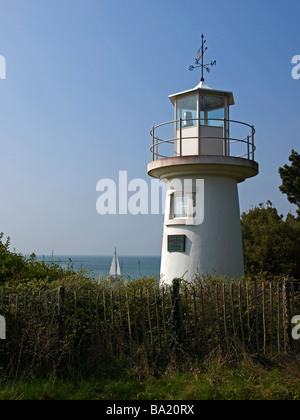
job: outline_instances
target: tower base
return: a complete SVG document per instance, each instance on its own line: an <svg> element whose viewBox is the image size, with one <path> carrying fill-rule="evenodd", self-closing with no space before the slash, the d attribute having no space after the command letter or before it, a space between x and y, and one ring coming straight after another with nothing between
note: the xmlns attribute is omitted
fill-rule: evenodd
<svg viewBox="0 0 300 420"><path fill-rule="evenodd" d="M258 174L258 166L256 162L238 158L211 156L189 156L178 158L169 158L150 163L148 169L149 174L167 182L169 186L166 203L166 211L163 235L161 271L161 280L169 285L175 278L182 278L192 283L196 276L213 275L238 279L244 276L244 265L239 203L237 183ZM180 218L174 213L174 198L176 192L172 193L175 179L181 181L182 186L187 179L194 185L199 187L189 190L189 194L196 194L195 206L189 216Z"/></svg>

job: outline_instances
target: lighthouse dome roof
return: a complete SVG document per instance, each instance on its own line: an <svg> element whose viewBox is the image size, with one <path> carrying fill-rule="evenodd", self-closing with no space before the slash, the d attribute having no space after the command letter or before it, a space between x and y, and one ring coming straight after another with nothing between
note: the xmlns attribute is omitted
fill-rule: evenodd
<svg viewBox="0 0 300 420"><path fill-rule="evenodd" d="M205 82L201 81L199 85L192 89L174 94L169 96L170 99L174 106L177 99L177 98L182 96L196 93L198 91L202 92L203 94L212 95L217 94L215 95L227 96L228 100L228 105L234 105L234 100L233 93L231 92L213 89L206 84Z"/></svg>
<svg viewBox="0 0 300 420"><path fill-rule="evenodd" d="M201 81L199 85L196 86L196 89L211 89L211 87L210 87L203 81Z"/></svg>

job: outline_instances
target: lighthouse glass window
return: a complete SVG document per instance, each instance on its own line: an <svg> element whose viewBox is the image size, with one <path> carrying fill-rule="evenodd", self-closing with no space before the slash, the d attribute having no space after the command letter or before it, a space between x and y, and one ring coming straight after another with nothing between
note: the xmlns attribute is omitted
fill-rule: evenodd
<svg viewBox="0 0 300 420"><path fill-rule="evenodd" d="M173 199L173 212L174 218L187 218L192 216L193 218L194 214L194 210L196 205L196 193L182 194L183 193L179 194L174 194Z"/></svg>
<svg viewBox="0 0 300 420"><path fill-rule="evenodd" d="M197 95L192 95L194 96L188 96L181 99L177 100L177 129L179 130L180 126L179 124L179 120L182 119L182 128L196 126L197 124Z"/></svg>
<svg viewBox="0 0 300 420"><path fill-rule="evenodd" d="M225 98L221 96L214 96L206 95L200 97L200 115L201 125L219 127L223 127L225 114Z"/></svg>

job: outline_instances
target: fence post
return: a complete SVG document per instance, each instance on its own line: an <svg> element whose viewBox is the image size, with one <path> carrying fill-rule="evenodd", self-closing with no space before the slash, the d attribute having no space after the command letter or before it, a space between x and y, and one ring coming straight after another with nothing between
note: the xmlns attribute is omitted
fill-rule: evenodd
<svg viewBox="0 0 300 420"><path fill-rule="evenodd" d="M162 319L164 335L164 341L165 341L167 336L166 333L166 322L165 305L165 288L163 288L162 291L162 308L161 306L162 312Z"/></svg>
<svg viewBox="0 0 300 420"><path fill-rule="evenodd" d="M273 284L274 283L270 282L270 320L271 326L270 324L271 334L271 344L270 342L271 350L271 356L273 356L274 337L274 311L273 292Z"/></svg>
<svg viewBox="0 0 300 420"><path fill-rule="evenodd" d="M147 341L146 336L146 331L145 320L144 311L143 294L143 288L141 288L140 291L140 299L141 315L142 329L143 341L145 348L146 350L147 348L147 344L146 346Z"/></svg>
<svg viewBox="0 0 300 420"><path fill-rule="evenodd" d="M203 287L201 283L199 291L200 293L200 316L201 322L202 336L202 340L203 344L205 342L206 334L206 330L205 315L204 304Z"/></svg>
<svg viewBox="0 0 300 420"><path fill-rule="evenodd" d="M222 340L221 337L220 319L220 315L219 298L219 284L216 284L216 292L215 290L216 296L215 295L216 301L216 307L217 325L219 342L220 344Z"/></svg>
<svg viewBox="0 0 300 420"><path fill-rule="evenodd" d="M120 326L122 335L123 333L123 314L122 303L122 299L120 290L119 289L118 296L119 310Z"/></svg>
<svg viewBox="0 0 300 420"><path fill-rule="evenodd" d="M263 315L263 335L264 339L263 340L264 344L263 345L264 351L264 355L266 355L267 339L266 322L266 306L265 289L265 282L263 282L262 285L262 295L263 309L262 307Z"/></svg>
<svg viewBox="0 0 300 420"><path fill-rule="evenodd" d="M293 317L292 314L293 310L292 307L293 305L291 301L292 299L292 291L293 283L292 281L287 283L286 292L286 315L287 329L288 341L288 350L293 348L294 344L294 340L292 338L292 324L291 322Z"/></svg>
<svg viewBox="0 0 300 420"><path fill-rule="evenodd" d="M226 293L226 286L224 282L223 285L223 305L224 323L225 341L226 341L227 353L228 354L230 353L230 349L228 337L227 320L227 310Z"/></svg>
<svg viewBox="0 0 300 420"><path fill-rule="evenodd" d="M26 315L27 311L27 292L25 292L24 295L24 315Z"/></svg>
<svg viewBox="0 0 300 420"><path fill-rule="evenodd" d="M244 329L243 320L242 303L242 290L241 283L239 283L238 288L238 292L239 298L238 296L239 302L239 312L240 322L242 341L242 345L243 353L245 353L245 340Z"/></svg>
<svg viewBox="0 0 300 420"><path fill-rule="evenodd" d="M125 294L127 310L128 329L129 336L130 340L130 344L132 340L131 320L130 311L130 307L128 298L127 287L125 287Z"/></svg>
<svg viewBox="0 0 300 420"><path fill-rule="evenodd" d="M65 289L64 287L60 287L59 292L58 313L58 315L61 316L64 314L65 304Z"/></svg>
<svg viewBox="0 0 300 420"><path fill-rule="evenodd" d="M160 326L159 317L158 304L157 295L157 291L155 288L154 292L155 300L155 309L156 313L157 327L158 339L159 345L161 348L161 343Z"/></svg>
<svg viewBox="0 0 300 420"><path fill-rule="evenodd" d="M255 310L255 316L256 334L256 338L257 352L259 355L260 350L259 333L259 325L258 306L258 291L257 282L255 279L254 286Z"/></svg>
<svg viewBox="0 0 300 420"><path fill-rule="evenodd" d="M250 315L250 303L249 288L249 284L247 280L246 283L246 299L247 315L248 333L248 342L250 346L251 344L251 332Z"/></svg>
<svg viewBox="0 0 300 420"><path fill-rule="evenodd" d="M133 318L134 323L134 327L136 343L139 344L139 338L137 322L137 311L136 294L136 290L134 290L133 297L133 314L134 320Z"/></svg>
<svg viewBox="0 0 300 420"><path fill-rule="evenodd" d="M152 327L151 316L150 299L150 293L148 287L147 289L147 306L148 322L150 331L151 345L153 345L153 334Z"/></svg>
<svg viewBox="0 0 300 420"><path fill-rule="evenodd" d="M236 351L237 349L237 332L235 318L235 310L234 293L234 285L235 284L231 283L231 298L232 316L232 321L233 333L234 335L233 340L235 345Z"/></svg>
<svg viewBox="0 0 300 420"><path fill-rule="evenodd" d="M19 297L17 293L15 303L15 319L16 321L18 315L19 301Z"/></svg>
<svg viewBox="0 0 300 420"><path fill-rule="evenodd" d="M282 301L283 319L283 336L284 354L288 353L287 352L287 308L286 289L286 284L287 283L283 282L282 289Z"/></svg>
<svg viewBox="0 0 300 420"><path fill-rule="evenodd" d="M297 314L295 314L295 292L294 283L292 280L291 285L291 318L295 318L293 317Z"/></svg>
<svg viewBox="0 0 300 420"><path fill-rule="evenodd" d="M279 354L281 350L281 336L280 332L281 326L281 315L280 317L281 312L280 307L280 284L278 281L277 288L277 349Z"/></svg>
<svg viewBox="0 0 300 420"><path fill-rule="evenodd" d="M214 340L213 331L213 321L212 304L212 297L211 293L210 286L207 287L208 303L209 318L210 322L210 336L212 340Z"/></svg>
<svg viewBox="0 0 300 420"><path fill-rule="evenodd" d="M65 289L64 287L60 287L59 292L59 294L58 299L59 297L58 306L58 315L59 329L62 341L64 339L65 333L64 328L64 322L65 302Z"/></svg>
<svg viewBox="0 0 300 420"><path fill-rule="evenodd" d="M198 328L198 318L197 309L196 292L195 287L193 287L193 295L194 313L194 326L196 345L196 353L199 354L199 345Z"/></svg>
<svg viewBox="0 0 300 420"><path fill-rule="evenodd" d="M172 289L172 315L173 343L172 343L175 348L178 344L181 343L181 327L180 306L179 300L180 298L180 279L175 279L173 280Z"/></svg>

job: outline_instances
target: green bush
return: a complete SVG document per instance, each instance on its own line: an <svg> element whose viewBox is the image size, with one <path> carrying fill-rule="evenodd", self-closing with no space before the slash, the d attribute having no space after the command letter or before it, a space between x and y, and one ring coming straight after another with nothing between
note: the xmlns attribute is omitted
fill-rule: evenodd
<svg viewBox="0 0 300 420"><path fill-rule="evenodd" d="M300 221L289 213L285 220L283 215L279 215L277 210L273 206L271 202L267 202L266 206L261 204L248 212L242 214L242 229L246 275L254 275L265 272L274 275L284 275L300 279Z"/></svg>
<svg viewBox="0 0 300 420"><path fill-rule="evenodd" d="M34 253L27 257L19 253L16 253L10 250L10 240L9 236L5 242L4 239L4 234L0 232L0 284L8 282L18 282L22 283L34 280L45 280L48 282L58 281L64 278L75 274L71 261L67 269L64 269L59 265L52 263L47 263L44 261L38 261Z"/></svg>

